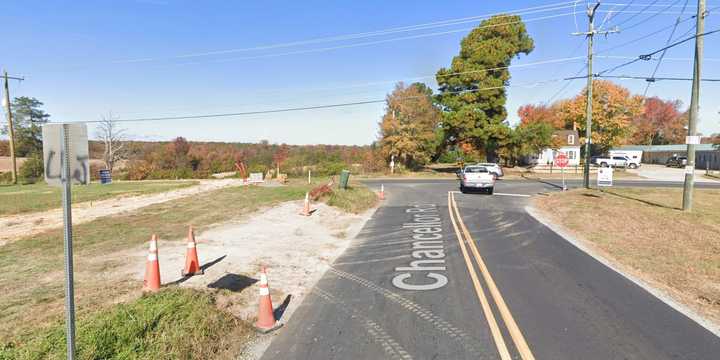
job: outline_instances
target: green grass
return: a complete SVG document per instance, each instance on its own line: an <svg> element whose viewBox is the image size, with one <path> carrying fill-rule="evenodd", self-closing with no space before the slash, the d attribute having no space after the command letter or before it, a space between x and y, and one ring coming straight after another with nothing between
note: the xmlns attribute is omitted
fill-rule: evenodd
<svg viewBox="0 0 720 360"><path fill-rule="evenodd" d="M61 188L53 187L43 183L30 185L0 186L0 216L46 210L61 207ZM72 199L75 203L100 200L122 195L128 196L155 193L196 185L197 181L163 181L159 182L117 182L106 185L95 183L85 186L72 186Z"/></svg>
<svg viewBox="0 0 720 360"><path fill-rule="evenodd" d="M77 359L148 359L161 357L168 359L202 359L215 358L236 344L240 343L253 333L250 327L236 319L230 314L217 308L210 293L190 289L168 288L158 293L144 296L128 304L118 304L108 309L80 317L77 322L76 341ZM64 323L58 322L45 330L35 333L15 342L0 345L0 359L65 359L66 352Z"/></svg>
<svg viewBox="0 0 720 360"><path fill-rule="evenodd" d="M346 190L335 189L326 200L328 205L337 207L347 212L358 214L363 212L375 206L378 201L378 195L363 185L359 184L351 183Z"/></svg>
<svg viewBox="0 0 720 360"><path fill-rule="evenodd" d="M102 218L74 226L75 287L77 307L80 314L92 313L107 307L119 298L127 298L139 292L141 281L129 279L123 272L128 260L123 253L145 244L154 232L163 240L182 239L186 234L188 224L201 231L216 224L240 218L261 208L286 201L303 199L307 190L321 183L320 179L312 185L292 179L288 186L276 187L228 187L194 196L170 201L145 207L133 212ZM38 331L54 321L62 318L64 301L63 278L63 238L61 228L14 241L0 247L0 304L0 342ZM362 212L375 204L376 196L367 188L358 184L345 191L334 190L334 194L325 199L329 204L353 212Z"/></svg>
<svg viewBox="0 0 720 360"><path fill-rule="evenodd" d="M115 297L126 294L140 288L142 284L127 280L114 281L112 277L113 270L124 265L122 260L109 260L106 255L134 248L147 242L153 232L163 239L181 239L186 233L189 224L201 230L215 224L238 218L261 207L284 201L303 199L308 185L294 185L283 187L229 187L195 196L152 205L131 213L102 218L73 227L77 301L79 311L92 310L108 303ZM63 239L61 228L6 244L0 250L0 282L4 291L0 293L0 319L0 339L7 335L19 334L45 324L62 314Z"/></svg>

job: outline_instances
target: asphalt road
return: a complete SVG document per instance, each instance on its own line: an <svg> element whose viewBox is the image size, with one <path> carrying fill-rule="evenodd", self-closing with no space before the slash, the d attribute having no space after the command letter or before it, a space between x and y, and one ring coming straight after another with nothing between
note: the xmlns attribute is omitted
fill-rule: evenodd
<svg viewBox="0 0 720 360"><path fill-rule="evenodd" d="M457 181L424 180L384 182L388 198L366 225L351 247L336 261L273 341L262 359L633 359L717 359L720 352L720 338L567 242L526 213L527 195L557 190L554 185L528 181L500 181L493 196L457 193ZM372 188L379 183L367 182Z"/></svg>

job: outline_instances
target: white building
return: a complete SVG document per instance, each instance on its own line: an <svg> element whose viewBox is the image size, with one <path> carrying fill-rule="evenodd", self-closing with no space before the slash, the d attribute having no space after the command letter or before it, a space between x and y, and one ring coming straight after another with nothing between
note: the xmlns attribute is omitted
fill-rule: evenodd
<svg viewBox="0 0 720 360"><path fill-rule="evenodd" d="M580 164L580 141L578 132L575 130L558 130L553 135L553 143L561 145L558 149L554 150L549 148L544 150L539 154L535 156L531 156L528 162L531 164L535 164L540 166L549 165L553 163L555 155L559 153L565 153L568 158L568 166L576 166Z"/></svg>

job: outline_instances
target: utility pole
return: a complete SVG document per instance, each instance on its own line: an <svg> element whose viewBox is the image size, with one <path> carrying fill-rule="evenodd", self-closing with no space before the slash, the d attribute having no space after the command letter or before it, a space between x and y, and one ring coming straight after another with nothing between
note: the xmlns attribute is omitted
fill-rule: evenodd
<svg viewBox="0 0 720 360"><path fill-rule="evenodd" d="M7 71L4 71L4 92L5 90L4 99L4 104L6 108L7 118L8 123L9 141L9 148L12 166L12 184L17 184L17 169L15 151L14 134L14 130L12 114L11 110L9 90L8 80L11 79L21 81L25 79L17 77L12 77L8 76Z"/></svg>
<svg viewBox="0 0 720 360"><path fill-rule="evenodd" d="M583 174L583 185L586 189L590 187L590 183L589 179L590 171L591 151L590 153L591 139L592 115L592 85L594 75L592 71L593 67L593 41L594 35L599 34L605 35L620 32L616 29L604 31L594 29L594 17L599 6L600 6L599 0L596 4L587 8L588 22L588 32L576 32L571 35L582 35L587 37L588 43L587 68L587 85L586 89L587 99L586 113L585 158Z"/></svg>
<svg viewBox="0 0 720 360"><path fill-rule="evenodd" d="M688 135L686 139L687 149L687 162L685 168L685 172L683 196L682 206L684 211L688 212L692 210L692 203L694 183L695 155L695 145L700 143L696 128L698 119L699 103L702 58L704 41L701 35L704 31L704 18L706 14L705 10L706 6L705 0L698 0L696 23L695 49L691 100L688 129Z"/></svg>

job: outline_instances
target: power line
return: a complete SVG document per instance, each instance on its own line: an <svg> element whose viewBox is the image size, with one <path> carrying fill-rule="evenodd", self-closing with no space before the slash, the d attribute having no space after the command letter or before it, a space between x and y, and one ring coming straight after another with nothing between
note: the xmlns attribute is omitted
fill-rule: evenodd
<svg viewBox="0 0 720 360"><path fill-rule="evenodd" d="M361 47L386 43L430 37L449 34L466 32L481 28L489 28L514 24L521 23L526 23L572 15L572 13L563 13L524 20L501 23L462 29L444 31L442 32L428 33L408 36L388 39L328 47L294 51L281 53L260 55L255 56L232 58L221 59L206 61L182 63L179 65L190 65L208 63L220 63L245 60L252 60L302 54L314 53L330 51L334 50Z"/></svg>
<svg viewBox="0 0 720 360"><path fill-rule="evenodd" d="M622 75L602 75L596 74L592 77L599 78L613 78L618 79L639 80L643 80L649 83L660 81L692 81L692 78L670 77L646 77L642 76ZM565 78L564 80L585 79L587 76L576 76L574 77ZM712 79L704 78L699 81L716 82L720 82L720 79Z"/></svg>
<svg viewBox="0 0 720 360"><path fill-rule="evenodd" d="M668 45L672 40L679 24L682 16L690 0L685 0L681 13L676 20L674 27L667 39L665 45ZM656 74L668 50L664 50L661 54L659 59L650 77L655 77ZM652 82L648 82L643 92L643 98L645 98Z"/></svg>
<svg viewBox="0 0 720 360"><path fill-rule="evenodd" d="M506 12L495 13L473 16L419 24L358 33L340 35L266 45L262 45L244 48L236 48L194 53L183 54L159 58L139 58L113 61L113 63L130 63L189 58L217 55L223 55L233 53L266 50L341 41L348 40L353 40L386 35L404 32L408 32L457 25L487 19L494 16L507 17L518 15L527 15L542 12L561 10L572 6L573 1L556 3L519 9Z"/></svg>
<svg viewBox="0 0 720 360"><path fill-rule="evenodd" d="M402 32L408 32L463 24L476 21L494 16L507 17L519 15L525 15L543 12L555 11L573 7L572 1L514 10L509 13L497 13L442 21L381 30L361 33L335 36L306 40L244 48L228 49L155 58L141 58L111 61L115 64L124 64L149 62L163 60L184 59L217 55L224 55L233 53L275 49L347 40L354 40L387 35ZM364 46L443 35L468 31L479 28L502 26L521 22L525 23L556 18L575 14L574 12L553 15L512 22L455 30L423 34L368 42L312 49L300 50L281 53L215 60L207 62L218 63L234 61L259 59L320 52ZM204 62L186 62L178 65L188 65L199 64Z"/></svg>
<svg viewBox="0 0 720 360"><path fill-rule="evenodd" d="M650 37L663 32L666 30L671 28L676 25L672 24L671 25L665 26L656 30L652 32L633 39L626 42L597 51L596 54L604 53L641 41L645 40ZM691 16L680 21L680 23L683 23L687 21L691 20L695 18L695 16Z"/></svg>
<svg viewBox="0 0 720 360"><path fill-rule="evenodd" d="M624 27L623 30L624 31L634 28L643 24L655 18L659 15L661 15L666 12L673 6L683 0L676 0L676 1L659 12L657 12L631 25ZM678 20L684 13L684 8L683 8L679 15ZM686 3L687 5L687 0Z"/></svg>
<svg viewBox="0 0 720 360"><path fill-rule="evenodd" d="M714 30L695 35L675 42L671 44L647 54L641 55L635 59L621 64L616 66L609 69L604 70L598 73L598 75L602 75L632 64L641 60L645 61L652 60L652 56L662 52L673 47L680 45L686 42L694 39L698 37L703 37L715 33L720 32L720 29Z"/></svg>
<svg viewBox="0 0 720 360"><path fill-rule="evenodd" d="M572 80L583 78L587 78L585 76L581 77L577 76L587 68L587 64L586 64L581 68L571 77L566 78L563 80L570 80L565 83L558 91L551 96L547 103L550 104L562 93L572 84Z"/></svg>
<svg viewBox="0 0 720 360"><path fill-rule="evenodd" d="M622 21L618 23L614 25L619 27L619 26L626 23L639 15L643 13L652 6L656 4L659 0L654 0L652 3L646 6L641 10L633 15L632 15L623 21Z"/></svg>
<svg viewBox="0 0 720 360"><path fill-rule="evenodd" d="M310 106L284 108L242 112L193 115L158 117L137 118L129 119L116 119L115 122L131 122L164 121L209 118L231 117L255 115L289 112L324 109L363 105L369 104L386 102L386 99L376 99L370 100ZM565 80L561 78L556 78L532 83L512 85L507 85L481 88L449 92L443 94L459 94L493 90L498 90L510 87L535 87ZM426 97L426 95L414 96L399 98L403 100ZM91 120L89 121L76 121L79 123L98 123L103 120Z"/></svg>
<svg viewBox="0 0 720 360"><path fill-rule="evenodd" d="M605 55L603 56L597 56L598 58L613 59L635 59L637 56L615 55ZM693 61L693 58L668 57L666 57L662 60L667 61ZM720 62L720 58L703 58L703 61L716 62ZM648 60L658 61L660 59L655 57ZM678 36L679 39L683 36Z"/></svg>

